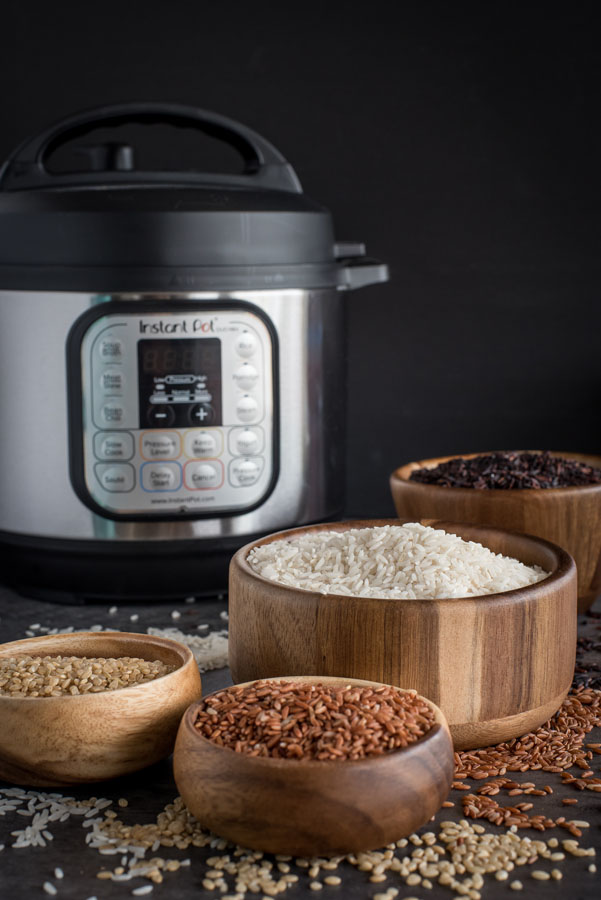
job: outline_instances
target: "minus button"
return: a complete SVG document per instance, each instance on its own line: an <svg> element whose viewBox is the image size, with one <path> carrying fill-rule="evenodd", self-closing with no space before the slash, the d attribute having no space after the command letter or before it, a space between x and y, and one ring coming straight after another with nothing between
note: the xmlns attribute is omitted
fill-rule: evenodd
<svg viewBox="0 0 601 900"><path fill-rule="evenodd" d="M150 426L160 426L171 425L175 419L175 415L173 410L170 406L164 405L151 405L147 412L147 421Z"/></svg>

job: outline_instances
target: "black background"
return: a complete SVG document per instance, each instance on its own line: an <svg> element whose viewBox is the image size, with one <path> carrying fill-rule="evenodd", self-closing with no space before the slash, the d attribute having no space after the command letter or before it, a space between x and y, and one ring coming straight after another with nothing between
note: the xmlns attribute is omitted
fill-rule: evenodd
<svg viewBox="0 0 601 900"><path fill-rule="evenodd" d="M601 451L601 325L599 237L601 147L598 34L591 15L595 5L563 5L561 14L545 4L380 3L253 4L192 2L18 3L4 0L0 38L0 157L5 157L15 144L61 117L91 106L134 99L168 100L210 108L248 124L271 140L292 162L308 194L332 209L338 239L366 241L369 252L390 264L392 282L348 295L348 515L392 514L387 484L390 470L408 460L447 453L523 447Z"/></svg>

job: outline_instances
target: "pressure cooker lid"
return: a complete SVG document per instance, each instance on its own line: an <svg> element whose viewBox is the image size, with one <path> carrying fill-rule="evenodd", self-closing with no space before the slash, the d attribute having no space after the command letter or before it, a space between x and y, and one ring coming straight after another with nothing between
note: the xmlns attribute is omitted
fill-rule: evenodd
<svg viewBox="0 0 601 900"><path fill-rule="evenodd" d="M386 267L365 258L362 244L336 244L330 212L304 195L294 170L275 147L255 132L237 122L208 111L172 104L135 103L100 108L66 119L19 147L0 170L0 289L112 291L175 291L337 287L350 288L388 279ZM58 149L102 127L116 128L131 122L145 124L163 123L195 128L236 148L244 163L240 175L191 171L141 171L136 168L134 148L122 143L83 146L91 164L88 171L56 173L49 168L48 160Z"/></svg>

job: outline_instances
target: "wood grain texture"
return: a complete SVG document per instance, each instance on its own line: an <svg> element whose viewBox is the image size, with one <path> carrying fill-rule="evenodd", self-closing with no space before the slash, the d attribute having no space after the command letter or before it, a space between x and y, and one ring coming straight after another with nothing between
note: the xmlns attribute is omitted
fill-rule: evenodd
<svg viewBox="0 0 601 900"><path fill-rule="evenodd" d="M390 477L391 491L398 516L406 521L430 517L452 521L494 525L500 528L532 534L558 544L574 557L578 572L578 611L583 612L587 610L601 592L601 485L550 489L504 490L478 490L471 488L448 488L409 480L413 470L426 467L430 468L455 458L471 458L481 454L464 454L411 462L396 470ZM552 455L577 460L601 469L601 456L556 451Z"/></svg>
<svg viewBox="0 0 601 900"><path fill-rule="evenodd" d="M572 682L576 647L576 570L572 558L558 546L537 538L483 526L421 520L529 564L537 564L552 573L547 579L523 589L475 598L431 600L398 600L328 595L288 587L258 576L245 561L252 544L238 550L230 565L229 612L229 643L230 667L235 681L306 673L367 679L414 689L440 707L446 717L457 749L474 748L518 736L543 723L560 705ZM297 528L261 539L260 544L308 532L399 523L395 520L362 520Z"/></svg>
<svg viewBox="0 0 601 900"><path fill-rule="evenodd" d="M174 754L174 775L179 790L187 806L204 827L243 846L267 852L307 856L356 852L383 846L411 833L430 819L448 795L453 775L453 748L447 724L440 710L430 703L436 715L436 726L411 747L370 759L354 761L291 760L251 757L214 744L201 735L193 726L199 704L194 704L184 715L178 734ZM303 676L292 681L341 683L340 679ZM374 682L345 679L342 683L368 685Z"/></svg>
<svg viewBox="0 0 601 900"><path fill-rule="evenodd" d="M171 753L182 715L188 705L202 696L198 667L190 650L182 644L164 638L118 632L86 632L70 634L46 636L0 645L0 656L69 656L112 657L133 656L177 666L175 671L150 682L114 691L71 696L16 698L0 694L0 779L19 784L38 786L59 786L105 780L133 772L155 763Z"/></svg>

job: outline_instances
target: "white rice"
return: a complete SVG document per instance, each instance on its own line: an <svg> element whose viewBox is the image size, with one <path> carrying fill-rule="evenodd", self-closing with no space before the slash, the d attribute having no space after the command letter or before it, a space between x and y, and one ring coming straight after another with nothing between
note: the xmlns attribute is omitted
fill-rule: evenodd
<svg viewBox="0 0 601 900"><path fill-rule="evenodd" d="M169 638L184 644L192 651L201 673L216 669L225 668L228 664L228 634L226 630L213 631L206 635L189 635L174 627L163 628L149 627L146 632L151 635Z"/></svg>
<svg viewBox="0 0 601 900"><path fill-rule="evenodd" d="M276 541L253 548L248 555L248 562L255 572L265 578L293 587L320 593L396 599L433 599L469 597L508 591L535 583L549 575L537 566L528 566L515 559L495 553L478 543L417 523L403 525L353 529L342 531L318 531L287 540Z"/></svg>

